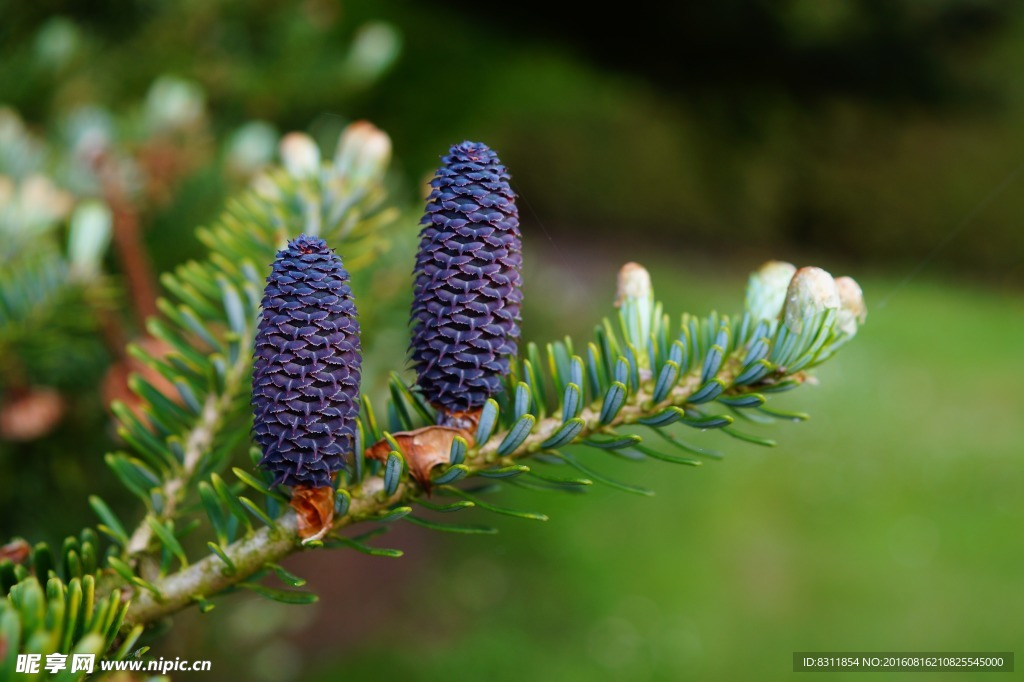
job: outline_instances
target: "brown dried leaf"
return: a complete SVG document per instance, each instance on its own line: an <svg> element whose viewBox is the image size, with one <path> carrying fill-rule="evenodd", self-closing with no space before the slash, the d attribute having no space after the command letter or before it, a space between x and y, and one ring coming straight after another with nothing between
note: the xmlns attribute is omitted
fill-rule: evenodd
<svg viewBox="0 0 1024 682"><path fill-rule="evenodd" d="M5 560L9 560L15 564L23 563L29 556L31 549L30 545L24 539L18 538L7 544L0 547L0 561Z"/></svg>
<svg viewBox="0 0 1024 682"><path fill-rule="evenodd" d="M435 466L448 462L451 446L456 436L464 437L469 445L473 443L473 435L469 430L444 426L430 426L411 431L392 434L406 459L411 474L425 490L430 491L430 472ZM366 458L385 462L393 446L384 438L366 450Z"/></svg>
<svg viewBox="0 0 1024 682"><path fill-rule="evenodd" d="M31 388L12 397L0 404L0 436L7 440L25 442L36 440L50 433L59 422L65 412L65 401L56 390L48 388Z"/></svg>
<svg viewBox="0 0 1024 682"><path fill-rule="evenodd" d="M334 518L334 489L330 486L315 488L303 486L295 486L292 490L291 506L296 511L298 532L304 543L322 539L330 529Z"/></svg>

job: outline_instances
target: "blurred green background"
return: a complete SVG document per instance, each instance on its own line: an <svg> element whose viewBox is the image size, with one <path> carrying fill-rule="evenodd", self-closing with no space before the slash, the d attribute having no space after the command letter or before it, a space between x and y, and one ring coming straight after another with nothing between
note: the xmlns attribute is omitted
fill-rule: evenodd
<svg viewBox="0 0 1024 682"><path fill-rule="evenodd" d="M617 266L629 259L647 264L668 311L739 310L746 273L773 257L855 276L864 288L870 317L855 341L817 373L821 383L784 396L778 404L812 414L809 423L757 429L780 442L771 451L708 433L694 439L727 455L698 469L601 461L608 473L657 489L653 500L599 488L582 498L507 490L501 502L550 514L547 524L499 519L496 537L460 538L404 528L382 540L407 551L402 560L376 559L339 552L295 556L287 565L323 596L315 607L290 607L232 596L206 617L190 611L152 648L156 655L214 659L215 676L260 680L406 679L783 679L795 650L1013 651L1024 633L1024 469L1024 401L1014 379L1024 376L1024 177L1024 6L999 2L747 2L636 4L620 13L589 8L563 22L541 3L270 1L0 3L0 104L14 108L32 132L60 151L81 108L110 112L113 146L132 158L153 160L146 116L154 82L173 76L201 100L202 124L175 132L177 167L140 165L148 180L138 200L142 245L156 273L203 252L193 235L250 176L238 167L239 132L307 130L328 149L344 123L366 117L393 136L396 158L390 182L396 204L405 208L390 261L358 281L372 375L400 364L420 189L449 143L480 138L497 149L515 177L527 251L525 336L540 341L569 333L582 338L610 308ZM97 383L118 361L115 350L93 343L66 372L29 368L27 377L0 376L3 399L28 386L55 386L68 402L63 418L41 437L0 442L0 535L54 540L94 521L84 499L95 491L116 503L119 492L100 456L114 444ZM139 328L123 260L106 259L127 338ZM969 679L966 675L929 674L928 680Z"/></svg>

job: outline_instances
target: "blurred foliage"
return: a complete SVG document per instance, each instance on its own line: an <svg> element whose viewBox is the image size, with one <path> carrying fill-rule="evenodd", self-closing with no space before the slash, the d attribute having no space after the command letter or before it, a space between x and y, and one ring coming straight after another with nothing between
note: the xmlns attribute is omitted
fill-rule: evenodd
<svg viewBox="0 0 1024 682"><path fill-rule="evenodd" d="M39 139L68 151L82 131L107 134L131 178L153 271L165 271L200 252L191 227L208 222L225 198L272 158L281 130L306 129L328 150L347 121L371 117L395 138L401 177L391 176L392 193L407 199L452 140L485 136L514 171L530 242L611 241L623 233L656 242L661 255L702 249L740 253L778 244L880 264L913 265L978 205L985 208L937 256L947 268L968 268L1018 288L1024 280L1024 194L1016 184L1024 150L1024 6L992 0L940 1L648 3L614 13L587 7L578 21L537 21L552 11L533 2L494 6L466 2L223 0L178 2L53 0L36 4L0 0L0 104L13 105ZM1005 488L1017 484L1011 458L1020 452L1019 403L1004 379L1013 350L1003 316L1021 300L933 284L910 287L893 314L876 317L838 376L851 391L822 387L820 413L837 416L766 459L733 461L728 476L686 480L686 494L658 498L660 522L637 529L625 508L608 506L605 536L589 533L593 509L550 529L550 538L504 534L492 553L518 556L518 567L478 551L454 566L432 559L400 595L370 593L432 614L442 625L429 636L407 631L408 657L383 656L365 639L347 671L439 678L452 670L559 672L565 677L744 677L755 667L772 679L771 658L820 638L822 622L846 637L883 647L898 641L986 646L1020 624L998 615L1019 604L1017 547L1004 541L1021 522ZM89 491L104 494L119 511L113 480L92 456L113 443L97 385L113 358L93 320L71 315L18 342L32 381L76 397L50 436L25 443L0 442L0 537L15 531L52 540L79 528ZM551 330L582 332L597 297L583 261L554 255L527 274L527 337L548 338ZM408 283L394 268L370 268L354 276L357 288L371 287L381 304L361 311L379 359L404 352ZM189 161L170 185L138 183L157 101L202 123L186 141ZM665 256L662 281L678 278L681 307L703 306L722 290L696 260ZM636 571L632 556L655 551L676 561L625 600L607 586ZM536 629L537 613L510 586L516 576L528 576L522 587L547 596L556 633ZM99 188L47 161L43 170L57 190L95 199ZM64 213L43 243L48 254L68 254L68 216ZM105 295L115 301L123 265L107 255ZM69 290L60 308L83 312L81 290ZM482 588L451 580L451 572L487 577ZM384 363L369 357L370 372L381 389ZM895 284L885 278L867 287L870 298ZM546 656L503 658L519 646ZM674 549L651 548L665 536L679 539ZM728 647L757 645L745 659ZM455 651L477 650L475 660L448 656ZM578 273L565 281L549 274L562 268ZM772 602L772 589L792 599ZM704 520L680 530L684 518Z"/></svg>
<svg viewBox="0 0 1024 682"><path fill-rule="evenodd" d="M114 443L104 406L116 398L131 400L126 383L129 373L145 369L123 349L133 339L158 355L164 350L145 335L144 318L156 312L157 275L200 252L193 228L209 219L228 195L246 184L276 158L280 128L260 115L288 125L280 110L293 100L305 101L306 112L321 111L322 101L298 96L294 92L330 93L333 105L370 87L392 65L401 45L395 29L376 21L345 28L330 3L296 17L291 7L281 6L273 16L249 12L232 3L136 4L51 3L45 6L0 6L0 83L0 246L0 524L5 535L16 532L54 540L77 529L88 492L110 493L109 477L84 464L81 454L108 451ZM36 483L55 482L68 506L36 508L32 501L42 494ZM70 219L92 205L106 217L106 238L82 237L96 221ZM344 121L334 115L315 128L324 146L333 147ZM247 53L223 36L233 35L243 41L270 29L273 40L256 40ZM201 35L224 21L223 33L211 38L205 52ZM200 55L210 59L194 69L178 67ZM379 286L391 290L396 285L384 276ZM121 505L120 493L111 496L115 509ZM298 62L281 59L284 53L296 55ZM236 86L226 89L216 73ZM271 78L268 67L283 69ZM331 53L321 62L320 48Z"/></svg>
<svg viewBox="0 0 1024 682"><path fill-rule="evenodd" d="M275 1L100 4L63 0L19 7L1 27L0 80L11 84L5 96L36 121L84 100L120 105L131 101L159 75L170 72L198 83L207 93L217 135L257 118L283 129L308 128L324 145L350 117L375 120L395 137L408 178L418 183L451 140L485 136L517 172L517 183L540 219L562 230L611 237L623 228L643 226L648 239L679 236L714 247L739 240L754 249L784 240L811 250L840 249L851 258L911 261L932 245L1017 168L1024 155L1024 88L1014 76L1024 65L1024 7L995 0L964 2L747 2L640 4L621 14L586 10L586 21L537 24L540 2L490 8L464 2ZM1006 193L941 258L950 267L999 270L1019 284L1022 235L1012 220L1024 210L1024 192ZM208 174L186 188L147 239L173 264L194 241L162 239L178 224L203 222L220 197Z"/></svg>
<svg viewBox="0 0 1024 682"><path fill-rule="evenodd" d="M1024 89L1016 75L1024 65L1024 6L998 2L808 2L643 3L625 12L582 11L586 21L537 23L539 2L459 12L428 4L386 4L378 8L399 25L418 27L406 36L407 53L375 100L370 115L391 130L409 165L423 166L435 144L422 131L443 130L448 137L486 132L516 173L521 192L540 220L558 230L606 238L640 227L648 240L685 239L688 245L761 247L783 241L814 251L840 250L850 258L899 263L914 260L935 244L1024 161ZM948 266L986 272L1021 283L1024 234L1016 225L1024 207L1024 191L1002 194L940 258ZM449 94L440 80L426 76L414 54L458 72L459 92ZM414 127L404 112L417 110Z"/></svg>

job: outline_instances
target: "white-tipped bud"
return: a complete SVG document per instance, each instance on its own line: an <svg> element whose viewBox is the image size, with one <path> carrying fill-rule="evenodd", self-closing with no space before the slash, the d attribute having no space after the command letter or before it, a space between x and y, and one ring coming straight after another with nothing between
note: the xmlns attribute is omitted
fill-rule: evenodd
<svg viewBox="0 0 1024 682"><path fill-rule="evenodd" d="M100 201L93 200L83 202L76 207L71 217L68 241L68 253L73 276L83 279L91 279L99 274L103 257L111 240L113 218L110 209Z"/></svg>
<svg viewBox="0 0 1024 682"><path fill-rule="evenodd" d="M647 352L654 316L654 294L650 275L644 267L634 262L630 262L623 265L618 274L615 305L619 310L619 316L624 334L637 353L637 359L642 376L649 375L650 363Z"/></svg>
<svg viewBox="0 0 1024 682"><path fill-rule="evenodd" d="M191 128L197 125L203 120L205 111L205 96L201 87L193 81L170 76L163 76L156 80L150 88L146 100L146 117L149 128L154 131L181 130Z"/></svg>
<svg viewBox="0 0 1024 682"><path fill-rule="evenodd" d="M251 187L257 195L266 200L274 202L280 201L282 197L282 193L276 182L268 174L262 173L254 178L251 183ZM277 250L285 248L287 242L283 242L278 245Z"/></svg>
<svg viewBox="0 0 1024 682"><path fill-rule="evenodd" d="M271 124L263 121L252 121L242 126L233 133L228 141L227 166L232 173L242 176L250 176L260 171L272 161L278 141L278 133Z"/></svg>
<svg viewBox="0 0 1024 682"><path fill-rule="evenodd" d="M853 337L856 333L860 324L865 322L867 314L866 306L861 288L853 278L846 276L836 278L835 283L837 287L840 301L840 306L837 316L837 329L847 337Z"/></svg>
<svg viewBox="0 0 1024 682"><path fill-rule="evenodd" d="M653 298L653 290L650 275L644 267L634 262L629 262L621 267L617 279L617 291L615 306L620 307L626 299L648 300Z"/></svg>
<svg viewBox="0 0 1024 682"><path fill-rule="evenodd" d="M18 196L21 224L28 229L41 229L49 227L66 216L70 211L74 203L73 197L67 192L58 188L47 176L36 173L26 178L22 181L18 190Z"/></svg>
<svg viewBox="0 0 1024 682"><path fill-rule="evenodd" d="M746 293L745 308L755 320L776 320L781 315L786 298L786 294L790 283L797 270L795 266L787 262L777 261L768 261L750 275Z"/></svg>
<svg viewBox="0 0 1024 682"><path fill-rule="evenodd" d="M382 22L372 22L362 25L354 36L346 64L352 76L364 83L372 82L390 68L398 57L401 49L401 35L392 25Z"/></svg>
<svg viewBox="0 0 1024 682"><path fill-rule="evenodd" d="M835 281L829 273L818 267L803 267L796 271L788 287L783 311L784 323L793 332L799 335L803 331L805 321L809 321L829 309L838 309L840 305L839 293Z"/></svg>
<svg viewBox="0 0 1024 682"><path fill-rule="evenodd" d="M391 159L392 144L389 136L368 121L357 121L346 127L339 140L335 156L335 166L342 175L358 183L373 178L377 178L383 175Z"/></svg>
<svg viewBox="0 0 1024 682"><path fill-rule="evenodd" d="M320 152L316 143L309 135L299 132L292 132L287 134L282 138L279 149L281 158L285 168L291 176L300 179L314 176L319 172L320 164Z"/></svg>

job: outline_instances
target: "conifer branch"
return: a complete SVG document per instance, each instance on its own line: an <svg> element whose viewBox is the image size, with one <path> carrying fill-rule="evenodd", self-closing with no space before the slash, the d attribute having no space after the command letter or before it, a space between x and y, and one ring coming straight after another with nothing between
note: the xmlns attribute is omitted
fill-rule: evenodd
<svg viewBox="0 0 1024 682"><path fill-rule="evenodd" d="M195 602L198 597L208 598L249 578L268 565L304 549L298 533L295 514L289 510L271 526L263 527L250 536L237 541L224 549L234 568L230 568L219 556L212 555L153 584L159 597L151 591L138 590L128 610L127 621L133 624L147 624L171 615ZM700 371L694 371L683 377L665 400L654 403L650 392L642 388L610 423L600 423L600 405L589 405L578 416L586 422L576 441L600 433L613 432L616 427L632 425L670 406L685 407L688 399L703 383ZM336 519L333 528L334 533L361 522L371 522L393 509L406 505L425 493L424 487L411 478L405 477L391 496L384 494L383 476L370 476L348 492L351 497L347 513ZM466 457L467 476L516 463L544 450L542 444L560 429L564 421L557 416L539 420L531 433L514 452L504 456L498 456L498 449L508 432L494 434L482 447L471 450ZM727 394L739 393L732 385L742 359L742 353L734 353L716 377L731 387ZM783 378L801 384L806 376L802 371Z"/></svg>
<svg viewBox="0 0 1024 682"><path fill-rule="evenodd" d="M147 552L153 538L153 529L149 519L154 518L159 522L175 518L180 501L191 486L195 474L205 455L211 451L216 437L233 402L237 401L243 390L248 390L245 381L252 360L246 355L240 355L228 372L224 390L219 393L212 393L205 399L199 419L193 428L184 435L184 455L177 472L163 483L160 494L164 503L159 513L145 516L131 536L125 552L131 557Z"/></svg>

